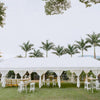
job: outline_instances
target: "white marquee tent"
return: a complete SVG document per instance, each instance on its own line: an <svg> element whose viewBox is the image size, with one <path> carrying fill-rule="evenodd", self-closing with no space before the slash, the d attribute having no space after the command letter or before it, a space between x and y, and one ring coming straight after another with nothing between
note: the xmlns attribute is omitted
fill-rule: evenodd
<svg viewBox="0 0 100 100"><path fill-rule="evenodd" d="M65 71L70 70L72 73L75 72L77 76L77 87L80 87L80 82L79 77L82 71L83 71L87 74L91 69L92 71L96 76L97 79L100 72L100 61L97 60L92 58L85 57L81 58L83 57L71 57L73 58L65 57L60 57L60 58L58 57L54 58L56 57L48 58L50 57L46 58L15 58L7 59L1 62L0 63L0 72L2 75L3 81L6 76L6 75L9 71L10 70L14 70L16 76L17 73L19 73L22 79L23 75L27 72L25 71L28 71L30 75L33 72L35 72L40 76L39 81L39 86L41 89L41 76L45 74L48 70L50 70L56 73L57 74L57 78L59 89L61 86L60 81L60 77L63 71ZM4 84L3 82L2 84Z"/></svg>

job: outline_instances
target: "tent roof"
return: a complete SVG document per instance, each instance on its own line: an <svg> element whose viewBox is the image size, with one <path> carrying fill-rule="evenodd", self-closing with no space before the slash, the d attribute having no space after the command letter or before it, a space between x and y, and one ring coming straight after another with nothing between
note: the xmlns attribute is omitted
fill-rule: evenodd
<svg viewBox="0 0 100 100"><path fill-rule="evenodd" d="M35 69L41 70L45 69L46 70L55 70L53 69L58 70L56 69L60 70L58 69L62 70L61 69L63 70L66 69L64 70L71 69L89 69L87 68L94 69L100 69L100 61L96 60L92 58L85 57L81 58L83 57L71 57L73 58L65 57L55 57L49 58L49 57L47 58L12 58L5 60L1 62L0 63L0 69L12 70L17 69L24 69L22 70L27 69L25 70L29 69L32 70L30 69L34 70L32 69L37 70Z"/></svg>

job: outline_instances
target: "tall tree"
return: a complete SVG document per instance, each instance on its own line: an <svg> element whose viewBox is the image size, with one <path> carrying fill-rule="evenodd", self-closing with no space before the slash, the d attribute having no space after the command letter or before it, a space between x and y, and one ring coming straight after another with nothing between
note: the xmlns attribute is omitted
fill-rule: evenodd
<svg viewBox="0 0 100 100"><path fill-rule="evenodd" d="M67 53L66 52L66 51L64 47L59 45L57 47L53 48L54 52L51 53L55 54L60 57L61 56Z"/></svg>
<svg viewBox="0 0 100 100"><path fill-rule="evenodd" d="M79 53L79 52L75 46L74 45L70 45L70 43L66 49L66 51L72 58L72 54L73 55L77 53Z"/></svg>
<svg viewBox="0 0 100 100"><path fill-rule="evenodd" d="M29 52L32 48L34 45L29 42L31 41L27 41L25 44L25 42L21 45L20 46L23 51L25 51L25 57L27 57L27 52Z"/></svg>
<svg viewBox="0 0 100 100"><path fill-rule="evenodd" d="M0 27L3 27L4 25L5 12L6 8L4 5L4 3L0 2Z"/></svg>
<svg viewBox="0 0 100 100"><path fill-rule="evenodd" d="M33 52L28 53L30 54L29 57L43 57L43 53L39 50L33 50Z"/></svg>
<svg viewBox="0 0 100 100"><path fill-rule="evenodd" d="M49 52L52 48L53 50L54 45L53 42L48 42L48 40L46 40L46 43L42 42L42 44L43 46L39 48L41 48L46 51L46 57L48 57L48 50Z"/></svg>
<svg viewBox="0 0 100 100"><path fill-rule="evenodd" d="M86 41L83 39L80 40L82 41L76 41L77 44L75 44L76 48L78 48L80 51L81 49L82 55L83 58L83 52L84 50L87 51L87 49L91 47L91 45L88 45L88 41Z"/></svg>
<svg viewBox="0 0 100 100"><path fill-rule="evenodd" d="M94 58L96 58L96 53L95 48L96 46L100 46L100 33L96 34L94 31L93 34L87 34L88 38L85 39L91 44L92 47L93 45L94 51Z"/></svg>

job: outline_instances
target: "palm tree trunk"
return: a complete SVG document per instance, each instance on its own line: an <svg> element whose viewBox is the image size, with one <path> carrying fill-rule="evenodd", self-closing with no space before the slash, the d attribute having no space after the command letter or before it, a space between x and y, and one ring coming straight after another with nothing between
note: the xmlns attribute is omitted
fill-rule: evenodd
<svg viewBox="0 0 100 100"><path fill-rule="evenodd" d="M25 52L25 59L27 56L27 52Z"/></svg>
<svg viewBox="0 0 100 100"><path fill-rule="evenodd" d="M83 56L83 48L82 50L82 58Z"/></svg>
<svg viewBox="0 0 100 100"><path fill-rule="evenodd" d="M72 58L72 53L71 56Z"/></svg>
<svg viewBox="0 0 100 100"><path fill-rule="evenodd" d="M96 60L96 55L95 46L94 47L94 57Z"/></svg>
<svg viewBox="0 0 100 100"><path fill-rule="evenodd" d="M48 51L46 51L46 59L48 56Z"/></svg>

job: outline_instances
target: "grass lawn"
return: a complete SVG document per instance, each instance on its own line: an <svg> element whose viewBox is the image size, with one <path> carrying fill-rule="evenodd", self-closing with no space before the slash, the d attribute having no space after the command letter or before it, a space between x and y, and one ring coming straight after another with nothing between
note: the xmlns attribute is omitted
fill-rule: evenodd
<svg viewBox="0 0 100 100"><path fill-rule="evenodd" d="M95 91L93 94L89 91L88 93L85 89L84 91L84 88L79 88L79 89L74 87L64 88L60 88L60 89L56 87L54 88L40 88L42 89L36 88L36 91L33 93L29 93L28 91L27 95L25 92L21 93L18 93L17 88L18 87L10 87L4 88L0 87L0 100L100 100L100 91Z"/></svg>

